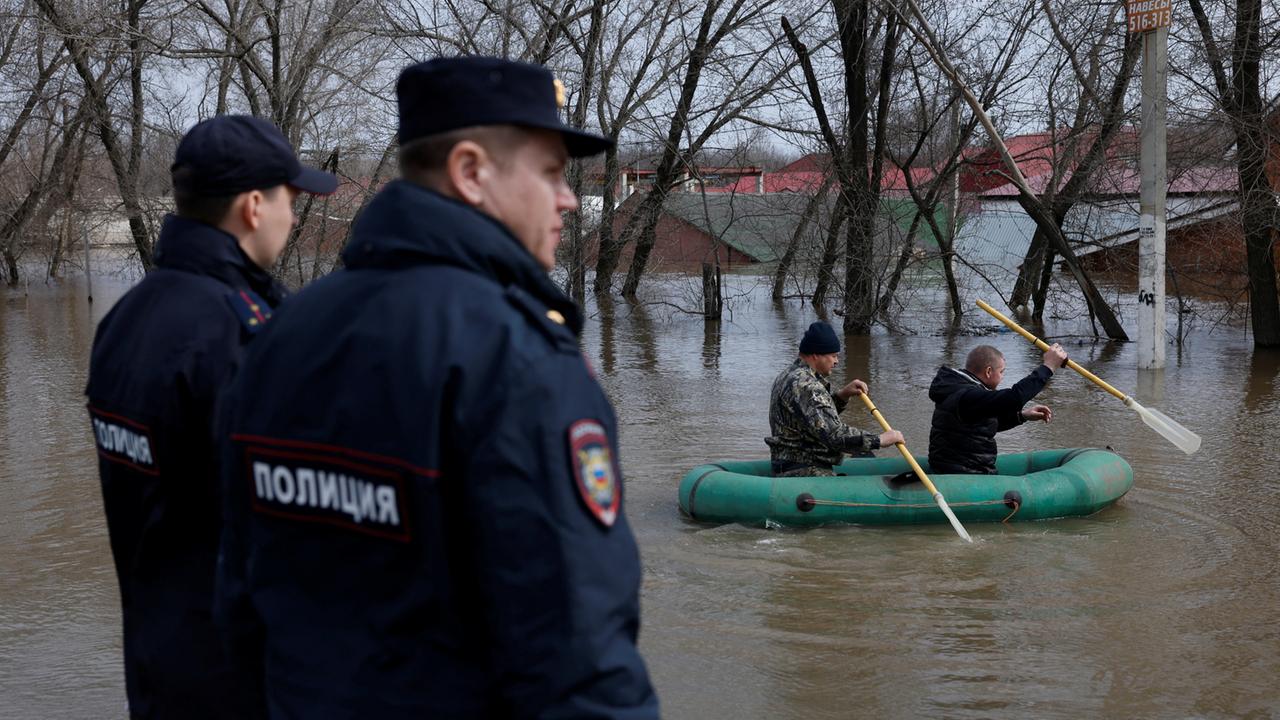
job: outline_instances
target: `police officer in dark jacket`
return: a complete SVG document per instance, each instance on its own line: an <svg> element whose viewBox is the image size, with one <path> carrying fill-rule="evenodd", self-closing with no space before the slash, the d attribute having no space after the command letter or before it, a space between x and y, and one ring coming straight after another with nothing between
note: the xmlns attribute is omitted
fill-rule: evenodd
<svg viewBox="0 0 1280 720"><path fill-rule="evenodd" d="M244 665L260 667L273 717L340 718L656 718L657 702L637 646L641 571L636 544L624 513L615 416L579 349L582 313L548 278L565 213L578 202L562 177L569 158L601 152L609 141L564 127L556 113L564 95L560 83L540 66L472 56L409 66L398 79L402 179L385 186L359 217L343 257L345 268L294 296L253 348L231 393L227 523L220 572L219 607Z"/></svg>
<svg viewBox="0 0 1280 720"><path fill-rule="evenodd" d="M130 714L136 718L236 718L253 716L254 696L234 675L211 618L220 518L218 450L212 431L217 396L230 379L244 344L259 331L283 293L265 269L275 263L294 222L292 204L298 190L323 193L335 190L336 177L301 167L286 139L270 123L250 117L220 116L195 125L180 143L172 169L177 214L166 217L156 248L156 268L120 299L96 329L87 390L91 423L97 446L104 502L123 609L125 668Z"/></svg>
<svg viewBox="0 0 1280 720"><path fill-rule="evenodd" d="M1043 354L1043 364L1010 388L997 390L1005 369L1005 359L999 350L989 345L980 345L969 352L964 369L940 367L929 389L929 396L935 403L930 435L929 458L931 472L942 474L994 474L997 451L995 435L1030 420L1051 421L1052 410L1044 405L1024 406L1043 389L1054 372L1065 364L1067 357L1060 345L1055 344Z"/></svg>

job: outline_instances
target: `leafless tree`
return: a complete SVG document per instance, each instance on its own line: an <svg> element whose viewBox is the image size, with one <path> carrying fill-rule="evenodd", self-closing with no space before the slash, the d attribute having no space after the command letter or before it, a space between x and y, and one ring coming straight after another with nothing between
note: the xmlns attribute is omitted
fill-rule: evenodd
<svg viewBox="0 0 1280 720"><path fill-rule="evenodd" d="M581 63L581 71L574 91L570 120L573 127L584 127L597 89L597 65L600 60L599 53L606 28L605 21L605 10L616 4L605 0L591 0L590 11L586 20L587 26L584 32L570 35L570 40ZM581 212L571 213L567 223L568 247L568 290L571 296L579 302L585 301L586 273L586 230ZM587 171L583 160L573 161L568 170L568 179L571 187L577 197L583 198Z"/></svg>
<svg viewBox="0 0 1280 720"><path fill-rule="evenodd" d="M1275 195L1267 176L1267 165L1276 141L1273 119L1278 96L1263 96L1262 72L1267 51L1280 39L1275 22L1264 22L1262 0L1225 0L1217 3L1213 17L1202 0L1188 0L1203 45L1205 58L1213 77L1214 98L1235 134L1240 204L1246 251L1246 267L1254 342L1256 347L1280 347L1280 311L1273 251L1277 223ZM1231 48L1229 58L1223 52L1222 26L1231 24L1233 18L1235 26L1229 36Z"/></svg>
<svg viewBox="0 0 1280 720"><path fill-rule="evenodd" d="M78 178L83 134L87 119L87 107L65 73L68 57L60 41L45 32L37 13L25 4L6 7L0 13L11 22L0 45L0 81L9 91L0 96L0 143L0 173L7 179L0 191L0 258L4 259L1 275L11 287L20 281L22 270L20 260L47 223L69 181Z"/></svg>
<svg viewBox="0 0 1280 720"><path fill-rule="evenodd" d="M838 137L830 119L809 50L786 18L782 18L782 28L800 62L821 133L832 159L840 195L822 265L827 274L821 277L813 302L822 303L830 266L834 264L834 238L842 219L846 229L845 257L844 328L846 332L866 333L869 329L875 313L872 237L878 212L892 69L899 39L899 24L895 14L884 15L884 32L876 93L869 97L867 86L870 59L868 48L874 32L871 28L871 4L862 0L832 0L841 48L845 100L848 108L844 138Z"/></svg>
<svg viewBox="0 0 1280 720"><path fill-rule="evenodd" d="M667 121L662 154L658 160L653 183L619 237L600 250L595 285L596 292L607 292L623 246L634 239L636 245L623 289L624 297L634 298L656 240L654 233L666 195L689 169L697 166L693 159L709 139L743 116L744 112L766 95L786 68L769 68L765 62L767 54L756 49L745 57L724 50L747 41L738 34L767 20L771 1L748 7L744 0L712 0L705 5L695 29L691 28L689 49L682 57L684 73L671 115L661 114ZM701 89L710 100L705 107L695 106L695 98ZM715 79L704 86L704 76ZM760 35L756 34L751 39L757 42Z"/></svg>
<svg viewBox="0 0 1280 720"><path fill-rule="evenodd" d="M145 269L152 267L152 233L144 210L141 190L145 97L142 78L144 65L142 12L148 0L127 0L121 12L111 12L99 5L67 6L48 0L36 0L40 13L59 36L82 83L95 129L109 160L139 259ZM117 113L113 105L122 96L123 111ZM103 17L113 17L117 22L102 23ZM118 92L119 85L127 85L127 93Z"/></svg>
<svg viewBox="0 0 1280 720"><path fill-rule="evenodd" d="M648 7L642 3L626 3L611 15L611 27L600 47L598 92L596 96L596 119L602 133L616 143L604 155L601 176L601 210L593 291L598 295L608 294L627 236L615 234L614 225L618 178L622 175L621 142L625 131L637 124L636 117L644 108L656 102L660 93L671 84L681 68L684 36L679 31L686 12L678 2L668 2Z"/></svg>
<svg viewBox="0 0 1280 720"><path fill-rule="evenodd" d="M1113 339L1128 340L1127 335L1117 319L1114 311L1081 265L1054 218L1050 209L1029 187L1016 161L1012 156L986 110L949 59L946 50L938 41L929 23L914 0L905 0L905 9L893 4L894 11L903 15L904 22L920 43L926 47L934 60L956 85L996 145L1011 180L1019 192L1019 204L1037 224L1037 230L1045 232L1078 283L1092 315L1097 317L1107 335ZM1029 17L1035 0L1029 0L1023 15Z"/></svg>
<svg viewBox="0 0 1280 720"><path fill-rule="evenodd" d="M1053 166L1051 176L1041 196L1060 232L1069 211L1084 195L1092 190L1096 173L1105 163L1127 114L1125 110L1128 89L1143 46L1140 37L1128 34L1118 17L1121 10L1118 5L1093 7L1081 13L1074 4L1066 14L1047 0L1041 0L1041 8L1062 56L1058 64L1071 68L1070 78L1064 81L1072 92L1060 92L1057 81L1050 83L1048 115L1050 119ZM1010 296L1009 304L1015 308L1033 300L1033 318L1040 319L1043 315L1054 255L1045 229L1037 228ZM1075 95L1076 103L1064 132L1057 121L1053 97Z"/></svg>

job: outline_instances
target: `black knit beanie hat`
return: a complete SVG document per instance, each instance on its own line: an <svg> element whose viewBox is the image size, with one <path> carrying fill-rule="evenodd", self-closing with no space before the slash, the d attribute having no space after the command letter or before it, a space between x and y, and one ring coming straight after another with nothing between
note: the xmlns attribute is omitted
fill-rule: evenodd
<svg viewBox="0 0 1280 720"><path fill-rule="evenodd" d="M825 354L838 353L840 349L840 342L832 326L825 321L815 321L809 327L805 333L799 347L800 354Z"/></svg>

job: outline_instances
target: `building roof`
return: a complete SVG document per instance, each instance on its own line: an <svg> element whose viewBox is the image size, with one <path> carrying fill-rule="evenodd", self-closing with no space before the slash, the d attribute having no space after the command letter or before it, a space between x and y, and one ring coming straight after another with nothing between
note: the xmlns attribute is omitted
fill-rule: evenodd
<svg viewBox="0 0 1280 720"><path fill-rule="evenodd" d="M810 153L773 172L781 174L804 172L813 172L825 174L831 170L831 159L829 153Z"/></svg>
<svg viewBox="0 0 1280 720"><path fill-rule="evenodd" d="M779 259L790 241L810 199L807 194L787 193L706 193L672 193L667 196L663 211L759 262L770 262ZM877 233L905 237L915 216L916 206L909 199L881 198L881 222L877 223ZM810 224L807 231L810 243L821 241L831 212L832 198L828 198L815 221ZM937 244L929 227L922 221L916 231L916 244ZM940 207L937 216L939 227L945 227L945 209Z"/></svg>
<svg viewBox="0 0 1280 720"><path fill-rule="evenodd" d="M1008 287L1025 257L1036 228L1035 222L1014 199L1000 198L983 201L979 212L964 214L956 237L955 251L968 267L1001 287ZM1136 238L1139 215L1136 198L1076 203L1063 222L1063 231L1076 254L1085 255L1107 247L1123 244ZM1214 195L1168 198L1166 229L1171 230L1205 221L1234 210L1235 204Z"/></svg>
<svg viewBox="0 0 1280 720"><path fill-rule="evenodd" d="M672 193L666 196L664 211L760 262L775 261L780 257L791 237L809 199L807 195L787 193L760 194L748 193Z"/></svg>
<svg viewBox="0 0 1280 720"><path fill-rule="evenodd" d="M1181 169L1171 169L1167 174L1167 194L1181 195L1234 193L1238 191L1238 176L1236 168L1228 166L1198 166ZM1131 164L1115 162L1100 169L1091 180L1091 196L1139 196L1141 188L1141 168ZM1043 194L1052 178L1052 171L1047 171L1038 175L1025 175L1029 187L1036 195ZM980 192L979 197L1017 197L1018 191L1011 182ZM1069 170L1059 182L1059 187L1065 184L1071 177Z"/></svg>
<svg viewBox="0 0 1280 720"><path fill-rule="evenodd" d="M1227 193L1236 191L1238 184L1235 167L1207 164L1204 159L1220 149L1221 141L1201 127L1170 128L1169 194ZM1005 143L1034 194L1043 194L1052 180L1054 166L1067 151L1068 130L1053 132L1032 133L1006 138ZM1107 150L1107 159L1091 180L1090 193L1096 195L1137 195L1140 190L1140 172L1138 164L1139 128L1125 127L1119 130ZM990 146L966 150L960 172L960 190L983 197L1014 197L1019 194L1005 172L1003 162L997 149ZM831 170L830 156L824 153L811 153L776 171L764 174L763 188L765 192L814 192L821 186ZM881 183L882 193L906 193L906 179L899 168L886 164ZM922 187L936 176L936 168L912 167L910 176L914 186ZM753 178L733 185L735 193L757 192ZM1082 150L1090 139L1090 131L1075 140ZM1059 183L1059 187L1072 177L1069 169Z"/></svg>
<svg viewBox="0 0 1280 720"><path fill-rule="evenodd" d="M807 161L803 159L776 171L763 173L763 192L768 193L790 192L811 193L818 191L828 177L828 170L808 169L791 170L787 168L799 165L803 167L817 167L817 161ZM881 191L901 194L909 192L904 175L900 169L890 164L886 164L883 169L881 181ZM724 191L740 193L756 193L759 186L755 177L744 177L725 187ZM912 167L909 175L918 189L934 178L936 173L932 168L922 167Z"/></svg>

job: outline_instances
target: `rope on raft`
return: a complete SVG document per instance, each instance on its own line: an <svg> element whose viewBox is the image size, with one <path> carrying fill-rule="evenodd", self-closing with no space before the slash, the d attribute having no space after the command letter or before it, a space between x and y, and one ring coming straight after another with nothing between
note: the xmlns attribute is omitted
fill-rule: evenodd
<svg viewBox="0 0 1280 720"><path fill-rule="evenodd" d="M934 503L895 503L889 504L849 502L845 501L823 500L812 498L805 502L814 506L820 505L842 507L869 507L892 508L931 508L938 506ZM950 507L968 506L1005 505L1012 503L1013 509L1001 522L1006 523L1020 510L1020 503L1013 500L997 500L962 502L947 502Z"/></svg>

